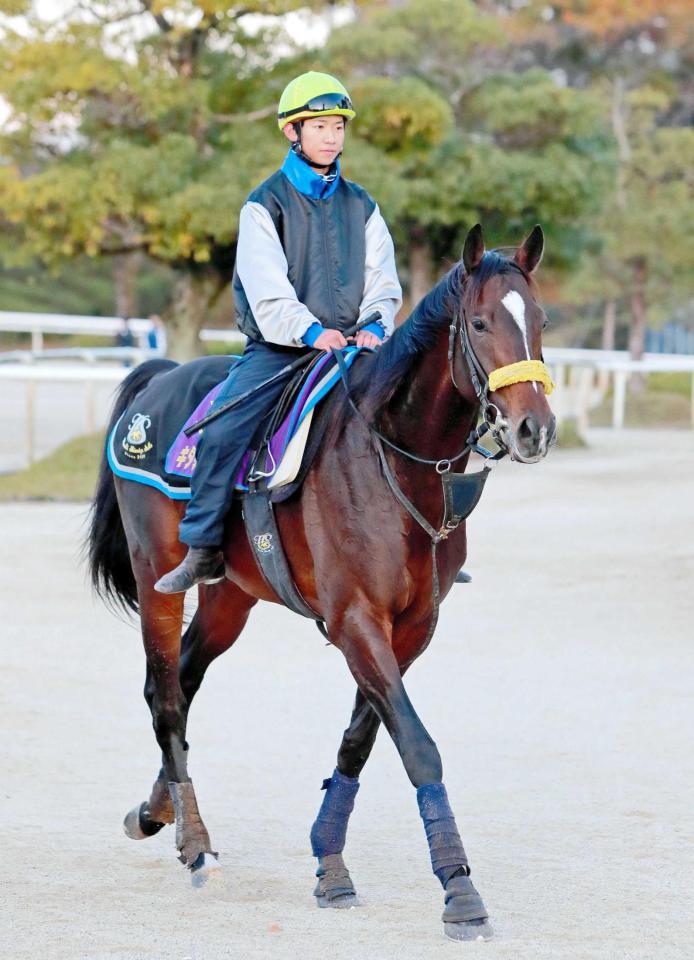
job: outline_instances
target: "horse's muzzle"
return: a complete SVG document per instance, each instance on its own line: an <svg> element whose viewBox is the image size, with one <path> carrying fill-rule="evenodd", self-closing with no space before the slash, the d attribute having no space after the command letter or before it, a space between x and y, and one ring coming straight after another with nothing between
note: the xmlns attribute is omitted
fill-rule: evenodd
<svg viewBox="0 0 694 960"><path fill-rule="evenodd" d="M509 429L508 448L513 459L525 463L534 463L544 458L556 439L556 419L552 414L543 424L535 414L529 413L521 419L514 429Z"/></svg>

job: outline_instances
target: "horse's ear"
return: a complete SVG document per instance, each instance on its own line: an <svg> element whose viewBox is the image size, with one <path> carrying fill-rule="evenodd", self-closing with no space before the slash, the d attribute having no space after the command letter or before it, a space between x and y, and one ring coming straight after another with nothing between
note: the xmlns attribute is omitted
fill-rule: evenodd
<svg viewBox="0 0 694 960"><path fill-rule="evenodd" d="M484 240L481 226L478 222L469 232L464 243L463 254L462 258L466 273L469 274L479 265L485 253Z"/></svg>
<svg viewBox="0 0 694 960"><path fill-rule="evenodd" d="M541 227L538 223L533 229L529 235L523 242L516 252L514 260L526 274L531 275L537 268L541 262L544 250L544 234Z"/></svg>

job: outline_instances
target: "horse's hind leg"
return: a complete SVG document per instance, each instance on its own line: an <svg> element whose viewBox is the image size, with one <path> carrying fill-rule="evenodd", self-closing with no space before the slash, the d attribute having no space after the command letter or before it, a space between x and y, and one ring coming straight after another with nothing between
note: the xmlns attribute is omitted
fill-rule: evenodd
<svg viewBox="0 0 694 960"><path fill-rule="evenodd" d="M318 881L314 892L319 906L338 908L352 907L358 904L354 887L342 855L345 843L348 822L359 786L358 777L371 752L380 723L379 718L362 693L358 690L349 727L344 732L342 742L338 752L337 766L332 776L323 783L325 794L318 816L311 829L311 842L313 855L318 859L317 877Z"/></svg>
<svg viewBox="0 0 694 960"><path fill-rule="evenodd" d="M166 769L162 766L153 785L149 799L134 808L125 816L124 825L126 835L133 839L142 839L155 835L165 826L175 822L175 812L169 789L169 779ZM200 612L197 611L181 640L181 661L179 669L179 677L185 700L186 718L193 697L199 686L199 680L192 689L184 681L184 663L192 663L191 650L199 657L206 647L204 625L200 621ZM154 696L154 676L148 665L145 686L145 698L149 704ZM212 660L208 659L203 668L203 672ZM233 643L233 637L226 646Z"/></svg>
<svg viewBox="0 0 694 960"><path fill-rule="evenodd" d="M210 663L233 644L242 631L255 600L249 597L228 581L212 586L200 586L199 591L200 600L198 609L181 641L179 680L183 698L183 708L186 722L190 706ZM169 788L169 775L165 764L154 783L149 800L136 807L126 816L124 825L127 835L134 839L141 839L155 834L165 825L175 822L175 812ZM155 693L155 676L148 666L145 694L148 703L152 704Z"/></svg>
<svg viewBox="0 0 694 960"><path fill-rule="evenodd" d="M193 785L187 770L188 745L185 738L187 717L187 705L179 679L180 630L183 604L183 595L168 597L154 593L153 589L143 590L138 577L143 640L147 658L147 680L144 694L151 711L155 736L162 751L163 767L176 819L176 844L183 864L202 878L216 856L211 846L209 835L200 815Z"/></svg>

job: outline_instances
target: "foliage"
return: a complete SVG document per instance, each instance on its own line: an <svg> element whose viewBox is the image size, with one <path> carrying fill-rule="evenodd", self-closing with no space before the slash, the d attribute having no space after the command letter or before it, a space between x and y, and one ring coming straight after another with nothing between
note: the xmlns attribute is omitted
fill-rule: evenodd
<svg viewBox="0 0 694 960"><path fill-rule="evenodd" d="M350 128L342 169L373 193L393 230L404 279L413 276L412 258L425 254L441 264L457 257L466 228L481 219L490 243L513 243L538 220L549 236L542 285L558 303L584 305L597 315L604 299L617 299L624 314L637 282L651 323L691 296L683 268L692 230L690 101L686 93L688 10L687 0L485 0L485 4L464 0L362 0L352 6L353 20L332 30L323 49L312 49L288 33L286 14L300 10L326 16L335 6L325 0L168 0L86 0L52 23L38 18L23 0L1 0L0 93L12 111L0 134L0 259L14 271L3 287L17 297L16 278L36 274L36 264L80 275L85 258L101 263L112 254L137 251L170 289L170 340L205 321L233 266L239 208L252 187L279 166L285 149L272 115L286 80L306 69L326 69L343 78L352 93L359 116ZM27 302L44 302L27 289ZM85 280L85 305L93 297Z"/></svg>

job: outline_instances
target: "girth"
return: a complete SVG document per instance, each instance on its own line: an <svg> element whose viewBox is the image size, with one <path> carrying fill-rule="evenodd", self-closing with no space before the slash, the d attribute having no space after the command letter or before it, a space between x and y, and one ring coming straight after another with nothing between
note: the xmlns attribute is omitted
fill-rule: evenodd
<svg viewBox="0 0 694 960"><path fill-rule="evenodd" d="M298 614L316 621L322 633L326 634L322 618L304 599L295 583L285 554L267 485L267 480L263 478L254 483L242 499L242 514L250 546L264 579L285 605Z"/></svg>

